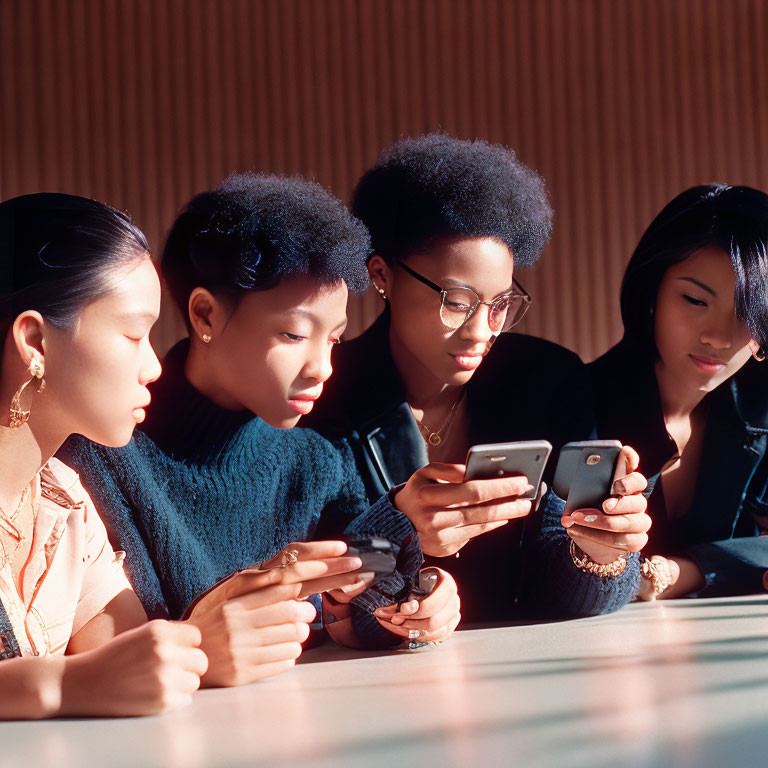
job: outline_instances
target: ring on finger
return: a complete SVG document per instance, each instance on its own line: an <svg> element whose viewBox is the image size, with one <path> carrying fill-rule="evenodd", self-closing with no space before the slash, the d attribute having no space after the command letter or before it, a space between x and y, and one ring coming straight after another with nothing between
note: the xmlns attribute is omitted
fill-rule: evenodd
<svg viewBox="0 0 768 768"><path fill-rule="evenodd" d="M290 550L285 550L282 554L281 563L280 568L287 568L297 562L299 553L295 548Z"/></svg>

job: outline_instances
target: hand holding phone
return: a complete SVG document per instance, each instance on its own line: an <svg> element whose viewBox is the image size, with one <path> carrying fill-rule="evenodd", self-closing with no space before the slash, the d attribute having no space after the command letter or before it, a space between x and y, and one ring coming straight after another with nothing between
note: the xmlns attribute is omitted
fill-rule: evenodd
<svg viewBox="0 0 768 768"><path fill-rule="evenodd" d="M560 453L553 483L553 490L557 495L566 500L565 513L569 514L577 509L601 509L604 500L611 496L613 482L616 478L617 463L622 447L621 442L614 440L572 442L563 446Z"/></svg>
<svg viewBox="0 0 768 768"><path fill-rule="evenodd" d="M557 495L567 499L562 522L573 542L595 562L606 564L613 562L622 554L640 551L647 543L651 520L646 511L648 502L642 494L647 484L645 478L638 471L639 457L633 449L627 446L621 447L617 454L615 441L592 441L564 446L556 471L553 487Z"/></svg>
<svg viewBox="0 0 768 768"><path fill-rule="evenodd" d="M500 477L523 476L527 478L533 489L517 498L530 500L536 498L546 464L552 449L552 444L545 440L475 445L469 449L466 461L465 481Z"/></svg>

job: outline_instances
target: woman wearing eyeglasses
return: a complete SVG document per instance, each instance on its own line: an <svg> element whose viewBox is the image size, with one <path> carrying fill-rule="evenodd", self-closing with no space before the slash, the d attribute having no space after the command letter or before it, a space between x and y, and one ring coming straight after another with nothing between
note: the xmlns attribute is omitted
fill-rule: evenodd
<svg viewBox="0 0 768 768"><path fill-rule="evenodd" d="M542 179L505 147L436 134L402 141L389 148L360 180L353 199L353 211L369 228L375 253L368 262L370 277L386 308L369 330L334 351L334 374L306 424L331 437L346 437L352 445L371 500L419 473L422 482L411 482L397 494L418 496L418 514L408 514L418 531L425 554L441 557L462 551L450 567L460 585L465 621L509 619L519 577L522 519L530 512L531 503L520 498L529 488L527 478L512 478L463 482L465 454L472 444L547 438L556 448L570 440L586 439L592 431L591 398L583 365L576 355L548 341L506 332L520 320L532 301L513 275L515 268L534 264L550 234L552 213ZM620 500L622 510L641 512L645 501L635 496ZM640 491L643 479L633 475L627 488ZM494 532L462 549L471 539L489 531Z"/></svg>

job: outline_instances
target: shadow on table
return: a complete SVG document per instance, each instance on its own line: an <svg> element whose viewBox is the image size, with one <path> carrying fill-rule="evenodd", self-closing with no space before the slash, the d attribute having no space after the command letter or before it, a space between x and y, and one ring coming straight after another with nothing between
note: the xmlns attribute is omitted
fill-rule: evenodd
<svg viewBox="0 0 768 768"><path fill-rule="evenodd" d="M613 702L601 706L591 701L589 709L564 700L562 707L549 713L502 718L491 722L474 722L469 726L420 729L416 732L391 734L334 745L332 759L327 762L335 766L350 765L391 764L383 759L389 754L394 759L415 748L432 748L445 751L446 757L451 754L452 744L458 740L468 740L482 745L485 740L502 738L511 745L504 764L516 765L514 746L522 746L523 742L534 739L539 759L536 764L558 764L579 745L573 734L574 726L580 734L582 726L587 719L593 726L586 730L581 746L585 746L586 740L598 738L604 747L613 748L616 754L600 758L590 753L589 768L615 766L621 754L620 764L627 766L662 764L656 761L669 756L670 747L676 740L674 731L653 746L655 755L646 754L637 761L626 750L633 744L637 747L637 738L614 732L612 718L616 713ZM727 740L728 745L738 744L743 739L754 742L754 737L763 733L764 727L761 714L756 712L752 723L743 721L737 729L720 728L718 733L707 731L708 739ZM696 691L697 696L729 693L768 686L768 678L705 686ZM595 724L605 723L601 740L595 731ZM690 690L680 691L677 699L690 695ZM716 758L705 765L723 765ZM686 745L687 737L681 733L679 741ZM524 753L520 764L529 764ZM300 766L302 761L292 761L292 766ZM595 748L587 744L593 754ZM455 765L449 760L446 765Z"/></svg>

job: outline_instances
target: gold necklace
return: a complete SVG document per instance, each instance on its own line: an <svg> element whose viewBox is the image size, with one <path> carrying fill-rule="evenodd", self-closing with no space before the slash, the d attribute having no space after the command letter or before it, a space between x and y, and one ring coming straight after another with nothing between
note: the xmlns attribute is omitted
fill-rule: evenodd
<svg viewBox="0 0 768 768"><path fill-rule="evenodd" d="M3 560L0 567L4 567L15 555L21 544L26 538L24 535L14 523L20 512L26 499L29 489L28 485L24 490L14 513L9 517L0 506L0 529L10 537L15 543L13 550L9 555L2 537L0 537L0 546L2 549L2 556Z"/></svg>
<svg viewBox="0 0 768 768"><path fill-rule="evenodd" d="M447 436L459 405L463 399L466 391L462 388L461 393L452 406L446 418L440 427L436 430L432 430L420 420L416 420L420 430L424 433L426 442L433 447L439 446Z"/></svg>

